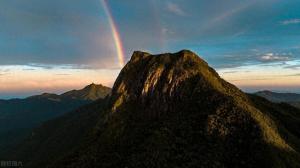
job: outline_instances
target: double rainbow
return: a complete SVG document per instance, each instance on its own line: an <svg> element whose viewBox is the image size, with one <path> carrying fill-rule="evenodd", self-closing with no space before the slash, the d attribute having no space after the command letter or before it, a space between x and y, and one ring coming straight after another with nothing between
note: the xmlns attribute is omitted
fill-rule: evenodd
<svg viewBox="0 0 300 168"><path fill-rule="evenodd" d="M124 49L123 48L122 42L119 31L118 30L113 18L112 14L106 1L107 0L100 0L101 2L106 15L107 15L109 23L111 28L112 36L114 40L115 45L118 58L120 68L121 67L123 67L125 63Z"/></svg>

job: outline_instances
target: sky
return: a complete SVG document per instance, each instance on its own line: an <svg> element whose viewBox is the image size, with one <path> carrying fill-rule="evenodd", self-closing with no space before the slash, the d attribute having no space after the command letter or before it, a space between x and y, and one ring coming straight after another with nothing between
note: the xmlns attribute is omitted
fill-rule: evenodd
<svg viewBox="0 0 300 168"><path fill-rule="evenodd" d="M112 86L119 72L135 50L147 51L154 54L169 52L176 52L183 49L190 49L207 61L225 79L247 92L252 92L265 89L281 92L300 92L300 0L294 0L185 0L54 0L0 0L0 98L24 97L45 92L58 93L74 89L79 89L93 82Z"/></svg>

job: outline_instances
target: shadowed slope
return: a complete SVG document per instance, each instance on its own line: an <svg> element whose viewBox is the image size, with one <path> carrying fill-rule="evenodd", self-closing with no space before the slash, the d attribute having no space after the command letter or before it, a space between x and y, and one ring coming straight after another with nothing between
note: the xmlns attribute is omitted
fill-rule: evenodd
<svg viewBox="0 0 300 168"><path fill-rule="evenodd" d="M72 152L88 141L87 137L95 126L97 122L101 121L104 117L103 116L105 115L103 109L105 108L107 100L100 99L90 104L81 107L76 110L56 119L51 120L44 123L39 127L33 130L30 136L22 143L18 145L14 148L10 150L10 154L3 159L10 160L22 160L22 161L26 167L44 167L49 164L62 157Z"/></svg>
<svg viewBox="0 0 300 168"><path fill-rule="evenodd" d="M79 107L90 103L97 99L104 98L110 94L111 90L110 88L100 85L91 84L80 90L75 90L59 95L46 93L39 95L33 96L23 99L0 100L0 157L4 154L6 150L8 150L18 143L20 143L31 131L35 127L39 126L43 122L58 117Z"/></svg>
<svg viewBox="0 0 300 168"><path fill-rule="evenodd" d="M268 112L260 111L264 108L259 108L242 92L234 86L225 81L204 61L191 51L184 50L177 53L171 54L152 55L144 52L135 52L130 60L120 73L114 85L108 105L99 114L100 118L94 128L87 137L88 141L84 142L81 147L68 155L58 157L47 165L51 167L105 167L201 167L299 167L299 156L296 145L285 139L285 132L281 131L281 123L273 120L273 116ZM32 167L37 167L32 159Z"/></svg>
<svg viewBox="0 0 300 168"><path fill-rule="evenodd" d="M299 166L298 155L294 149L281 137L276 124L269 116L253 106L247 96L234 86L221 79L215 71L207 65L208 64L190 51L184 50L178 53L172 54L152 55L141 52L135 52L128 64L124 67L116 81L112 93L109 120L96 129L94 139L75 155L70 155L53 166L69 167L166 167L266 167Z"/></svg>

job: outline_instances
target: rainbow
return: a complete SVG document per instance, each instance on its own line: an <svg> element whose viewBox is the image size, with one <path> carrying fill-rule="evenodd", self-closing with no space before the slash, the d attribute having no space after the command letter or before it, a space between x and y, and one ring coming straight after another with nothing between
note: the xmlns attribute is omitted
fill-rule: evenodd
<svg viewBox="0 0 300 168"><path fill-rule="evenodd" d="M107 2L105 1L107 0L100 0L104 9L106 15L107 15L110 26L116 49L116 50L118 57L119 64L121 68L124 66L125 62L124 59L125 61L124 51L120 34L114 21L112 14L110 10Z"/></svg>

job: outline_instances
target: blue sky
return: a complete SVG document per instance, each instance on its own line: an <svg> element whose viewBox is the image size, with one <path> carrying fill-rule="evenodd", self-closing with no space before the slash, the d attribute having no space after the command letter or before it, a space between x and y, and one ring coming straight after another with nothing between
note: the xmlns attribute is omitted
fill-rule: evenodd
<svg viewBox="0 0 300 168"><path fill-rule="evenodd" d="M152 53L173 52L183 49L191 49L200 55L226 79L247 91L266 89L300 92L300 1L292 0L200 0L106 0L109 6L120 33L127 61L134 50L144 50ZM106 84L111 86L120 69L110 26L99 0L0 0L0 97L26 96L44 91L60 93L65 90L82 87L86 84L93 82ZM14 85L18 81L25 84ZM74 85L74 79L77 79Z"/></svg>

